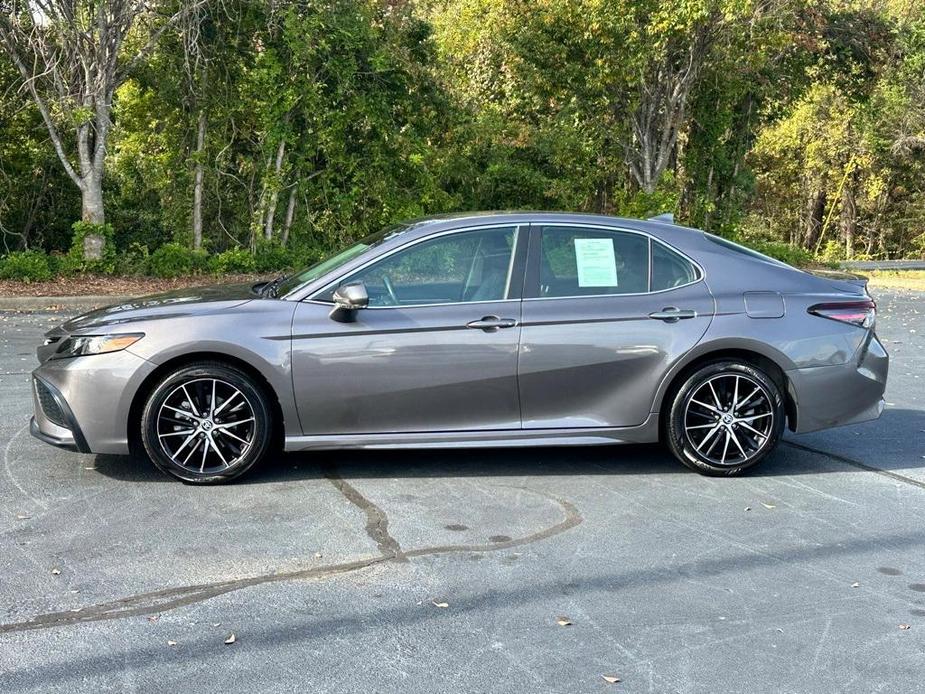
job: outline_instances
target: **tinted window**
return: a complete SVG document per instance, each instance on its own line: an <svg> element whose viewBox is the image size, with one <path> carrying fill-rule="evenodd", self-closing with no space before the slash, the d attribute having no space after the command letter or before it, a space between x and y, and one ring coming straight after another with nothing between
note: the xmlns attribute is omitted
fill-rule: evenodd
<svg viewBox="0 0 925 694"><path fill-rule="evenodd" d="M516 233L514 226L456 233L421 242L388 257L343 280L343 283L361 281L365 283L369 296L369 305L373 307L500 300L506 298Z"/></svg>
<svg viewBox="0 0 925 694"><path fill-rule="evenodd" d="M573 227L546 226L541 228L540 269L540 297L554 297L611 294L644 293L648 291L649 279L648 238L640 234Z"/></svg>
<svg viewBox="0 0 925 694"><path fill-rule="evenodd" d="M694 265L682 256L659 243L655 242L652 247L652 276L651 291L659 291L688 284L698 279L699 273Z"/></svg>

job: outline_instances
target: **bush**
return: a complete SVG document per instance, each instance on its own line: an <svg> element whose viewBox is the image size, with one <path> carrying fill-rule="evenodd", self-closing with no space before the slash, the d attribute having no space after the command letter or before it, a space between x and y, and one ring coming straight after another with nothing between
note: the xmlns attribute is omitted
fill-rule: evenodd
<svg viewBox="0 0 925 694"><path fill-rule="evenodd" d="M245 274L255 272L256 268L255 256L247 250L242 248L235 248L227 250L212 257L209 262L209 270L216 274Z"/></svg>
<svg viewBox="0 0 925 694"><path fill-rule="evenodd" d="M80 221L72 225L73 235L72 244L66 261L62 269L69 273L82 272L89 272L103 274L112 274L115 270L117 256L114 241L114 232L112 226L108 224L96 224ZM103 242L100 259L89 259L84 256L84 243L87 236L100 236Z"/></svg>
<svg viewBox="0 0 925 694"><path fill-rule="evenodd" d="M116 274L123 276L135 276L147 274L150 254L147 245L133 241L123 252L118 255L116 263Z"/></svg>
<svg viewBox="0 0 925 694"><path fill-rule="evenodd" d="M48 281L52 276L48 258L44 252L31 250L11 253L0 261L0 279L11 279L29 282Z"/></svg>
<svg viewBox="0 0 925 694"><path fill-rule="evenodd" d="M198 251L184 246L178 243L173 242L165 244L149 255L147 262L147 270L149 274L162 278L175 278L200 272L206 267L208 261L207 254L203 251Z"/></svg>
<svg viewBox="0 0 925 694"><path fill-rule="evenodd" d="M275 241L264 241L258 243L254 257L255 263L255 270L259 273L269 273L287 270L292 270L294 263L293 253L288 249Z"/></svg>

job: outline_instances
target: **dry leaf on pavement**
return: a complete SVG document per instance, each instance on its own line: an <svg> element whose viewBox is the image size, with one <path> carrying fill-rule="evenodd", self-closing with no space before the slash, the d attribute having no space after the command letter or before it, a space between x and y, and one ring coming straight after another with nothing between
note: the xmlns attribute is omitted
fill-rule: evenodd
<svg viewBox="0 0 925 694"><path fill-rule="evenodd" d="M574 623L566 616L558 616L556 619L556 623L560 626L569 626Z"/></svg>
<svg viewBox="0 0 925 694"><path fill-rule="evenodd" d="M440 608L448 608L449 606L450 605L446 602L439 602L435 600L432 600L432 604L437 607Z"/></svg>
<svg viewBox="0 0 925 694"><path fill-rule="evenodd" d="M612 675L602 675L602 677L607 683L611 684L615 684L621 682L620 678Z"/></svg>
<svg viewBox="0 0 925 694"><path fill-rule="evenodd" d="M234 633L232 631L224 641L225 644L228 645L232 644L236 642L236 637Z"/></svg>

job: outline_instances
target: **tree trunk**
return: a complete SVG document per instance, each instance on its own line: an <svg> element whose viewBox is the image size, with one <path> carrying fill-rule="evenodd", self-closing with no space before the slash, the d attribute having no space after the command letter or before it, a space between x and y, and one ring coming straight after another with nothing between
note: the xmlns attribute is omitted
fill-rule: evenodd
<svg viewBox="0 0 925 694"><path fill-rule="evenodd" d="M102 176L95 173L93 173L82 180L82 221L93 224L101 225L105 223L105 219L102 192ZM87 234L83 240L83 256L85 260L98 260L102 257L104 238L98 234Z"/></svg>
<svg viewBox="0 0 925 694"><path fill-rule="evenodd" d="M803 247L811 252L815 249L818 243L822 228L827 199L827 193L823 190L818 191L810 198L808 208L808 217L805 230L803 242Z"/></svg>
<svg viewBox="0 0 925 694"><path fill-rule="evenodd" d="M266 212L264 231L265 238L270 241L273 237L276 208L278 203L280 180L280 175L285 154L285 139L282 139L279 144L275 160L274 175L271 185L271 189L269 201Z"/></svg>
<svg viewBox="0 0 925 694"><path fill-rule="evenodd" d="M283 229L281 237L281 243L284 247L287 245L291 227L293 222L296 205L297 186L293 185L290 192Z"/></svg>
<svg viewBox="0 0 925 694"><path fill-rule="evenodd" d="M841 221L842 233L845 245L845 258L850 260L853 256L854 239L856 234L857 218L856 200L854 190L854 180L852 175L852 180L850 180L843 190L841 212Z"/></svg>
<svg viewBox="0 0 925 694"><path fill-rule="evenodd" d="M202 209L204 172L203 156L207 123L205 110L199 112L195 157L193 203L192 217L193 247L197 250L202 247L203 226Z"/></svg>

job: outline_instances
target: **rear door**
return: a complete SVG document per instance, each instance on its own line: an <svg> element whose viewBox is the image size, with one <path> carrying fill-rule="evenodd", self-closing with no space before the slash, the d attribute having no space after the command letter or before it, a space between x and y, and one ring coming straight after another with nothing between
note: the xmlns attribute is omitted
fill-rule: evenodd
<svg viewBox="0 0 925 694"><path fill-rule="evenodd" d="M356 311L355 320L345 323L330 319L330 291L300 304L294 316L292 366L294 385L303 432L307 435L371 434L403 432L429 432L521 428L516 371L526 232L512 225L456 231L417 241L342 278L338 284L363 281L370 297L369 308Z"/></svg>
<svg viewBox="0 0 925 694"><path fill-rule="evenodd" d="M532 225L523 305L519 374L523 428L530 429L587 427L622 427L643 424L650 412L658 385L670 365L699 341L713 316L714 303L697 266L686 257L645 234L628 230L571 224Z"/></svg>

